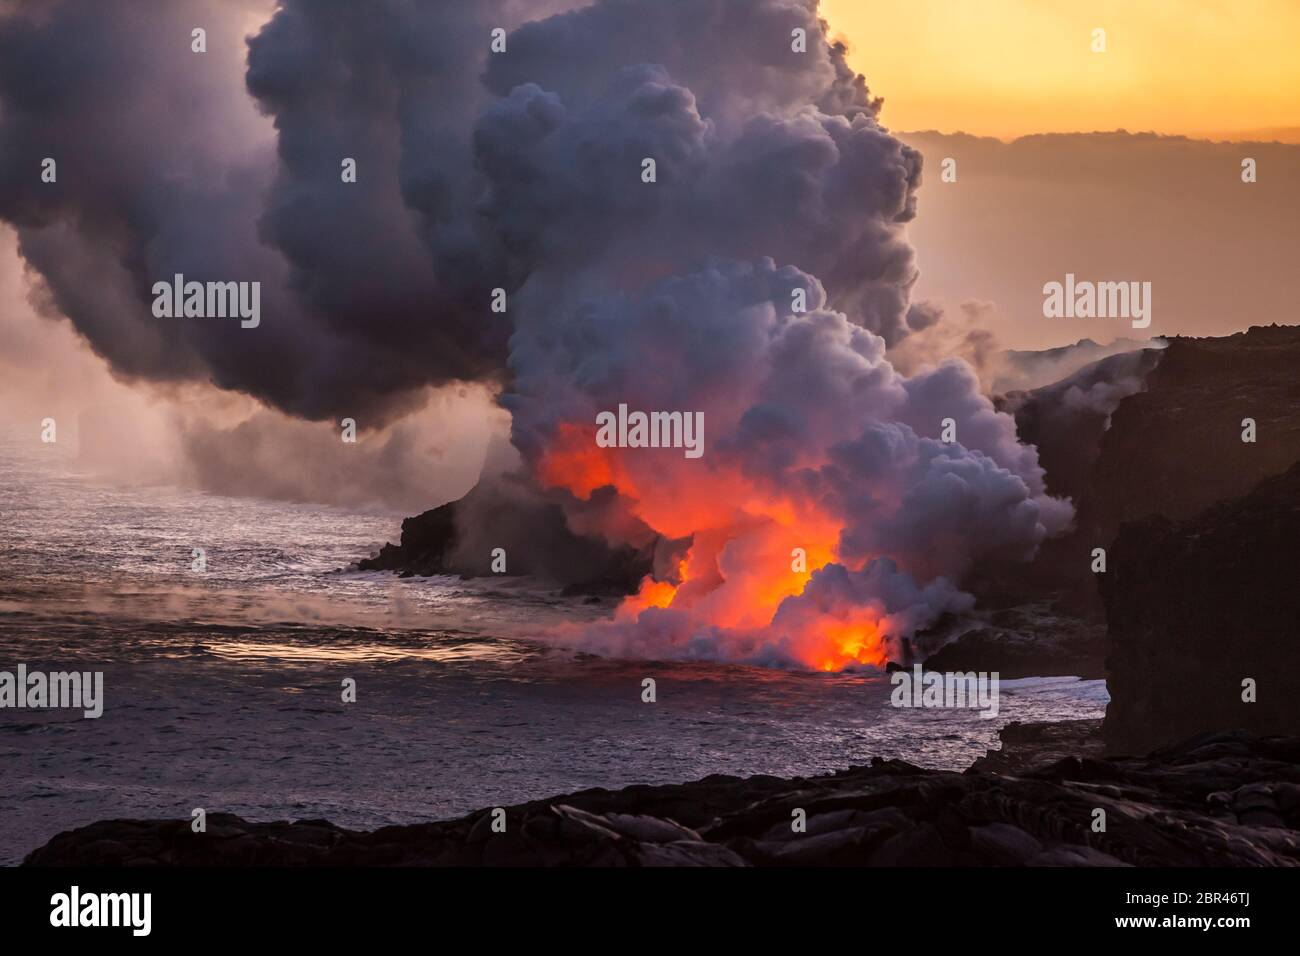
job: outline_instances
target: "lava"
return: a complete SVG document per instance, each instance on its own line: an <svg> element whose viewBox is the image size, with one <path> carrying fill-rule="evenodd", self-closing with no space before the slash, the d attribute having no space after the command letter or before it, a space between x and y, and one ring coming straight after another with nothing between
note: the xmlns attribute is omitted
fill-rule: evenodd
<svg viewBox="0 0 1300 956"><path fill-rule="evenodd" d="M651 451L598 447L589 427L567 422L558 428L553 442L537 463L539 481L587 500L598 489L610 485L645 524L665 538L690 540L673 573L646 577L636 593L625 598L615 613L616 622L631 623L662 609L680 613L687 621L687 637L707 631L715 641L752 642L758 634L765 643L779 643L791 659L810 669L833 671L856 665L883 666L887 658L887 616L878 606L830 607L799 615L796 622L777 623L777 612L787 599L803 594L815 572L834 563L860 571L869 560L844 561L837 550L842 523L815 503L769 487L727 463L686 461Z"/></svg>

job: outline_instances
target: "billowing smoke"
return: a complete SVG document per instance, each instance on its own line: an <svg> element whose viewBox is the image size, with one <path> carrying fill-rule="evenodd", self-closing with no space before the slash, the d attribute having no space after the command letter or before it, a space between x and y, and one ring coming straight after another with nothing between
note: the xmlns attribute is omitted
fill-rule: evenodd
<svg viewBox="0 0 1300 956"><path fill-rule="evenodd" d="M304 418L350 415L379 424L405 412L429 386L468 379L498 384L530 479L565 509L574 530L620 546L658 536L656 570L610 622L575 637L598 650L659 656L709 656L828 668L884 662L897 639L971 602L958 583L976 560L1022 559L1070 521L1070 507L1048 496L1034 449L1017 443L1013 419L994 410L968 364L946 362L904 378L885 351L940 320L936 309L910 300L918 270L904 229L915 214L922 159L878 123L879 104L826 36L813 0L608 0L520 25L516 3L284 1L248 45L246 91L274 124L274 147L242 148L225 71L188 50L191 27L209 22L212 45L233 43L231 18L213 3L167 3L143 17L138 3L37 3L0 24L0 215L17 225L24 257L42 274L57 307L122 374L155 379L206 378ZM255 331L210 320L155 320L148 309L150 283L178 272L190 279L262 280L263 322ZM595 416L619 407L703 416L703 457L674 448L601 447ZM55 51L82 44L95 53L51 72ZM58 184L39 184L40 156L62 156ZM495 26L511 27L504 52L489 52ZM356 159L357 183L340 182L342 159ZM496 288L507 293L504 313L488 308Z"/></svg>
<svg viewBox="0 0 1300 956"><path fill-rule="evenodd" d="M152 380L208 379L305 418L355 417L365 428L420 406L427 385L492 378L505 366L506 318L488 309L489 291L512 281L494 233L477 228L474 161L468 142L475 116L489 95L479 81L491 28L518 22L517 4L501 2L286 2L265 22L267 3L33 0L0 16L0 216L18 228L21 253L46 282L52 303L121 375ZM215 319L160 320L152 314L152 284L181 273L187 281L259 281L264 320L255 331ZM206 53L193 52L191 32L206 29ZM343 160L356 160L356 183L342 182ZM46 157L57 161L55 182L40 179ZM262 27L245 45L241 31Z"/></svg>
<svg viewBox="0 0 1300 956"><path fill-rule="evenodd" d="M886 361L884 341L828 307L818 280L794 268L763 261L722 263L654 282L638 295L586 293L564 307L548 297L548 320L516 333L516 391L510 397L518 443L532 455L538 479L584 500L612 485L635 516L665 538L690 542L674 573L647 581L612 623L583 632L585 646L622 653L715 656L833 668L855 663L880 664L897 649L894 642L947 611L965 610L972 601L955 586L976 559L1025 560L1048 534L1065 529L1070 506L1047 496L1034 449L1018 444L1012 419L994 410L968 365L955 361L905 380ZM595 441L595 414L622 404L638 409L703 411L707 452L695 461L676 448L599 448ZM790 309L793 289L803 290L811 308L804 314Z"/></svg>
<svg viewBox="0 0 1300 956"><path fill-rule="evenodd" d="M489 309L491 289L514 290L553 249L536 244L585 234L563 254L576 261L613 234L628 253L636 242L627 222L662 203L695 210L690 252L801 257L855 318L893 340L908 331L907 288L917 275L911 251L895 225L912 217L920 157L868 123L878 105L821 36L813 2L716 0L679 4L613 3L523 26L510 37L507 54L490 54L490 31L567 4L287 0L244 46L240 31L256 27L264 3L32 0L0 15L0 217L18 227L22 254L47 282L53 304L122 375L155 380L209 379L306 418L354 417L368 426L414 407L426 385L495 378L505 369L510 317ZM160 321L150 312L152 284L178 273L193 281L260 281L264 322L254 333L211 320ZM624 164L657 146L663 186L676 179L693 188L635 194L622 189ZM554 171L568 162L567 189L553 197L526 182L531 163ZM651 229L639 240L651 272L659 241L684 239ZM808 104L807 117L763 123L765 112ZM792 28L808 31L809 53L790 53ZM192 52L191 30L205 28L207 53ZM356 160L356 183L341 182L342 160ZM699 93L707 118L677 102ZM40 180L46 157L57 161L57 181ZM547 234L529 220L555 215L560 219Z"/></svg>
<svg viewBox="0 0 1300 956"><path fill-rule="evenodd" d="M1001 348L996 334L990 327L998 312L994 303L969 300L961 302L959 312L941 314L943 321L938 320L906 338L890 351L891 364L906 375L953 358L961 358L974 369L986 394L996 394L1015 370L1005 350Z"/></svg>
<svg viewBox="0 0 1300 956"><path fill-rule="evenodd" d="M541 482L584 501L612 486L638 520L668 540L688 542L671 572L650 577L610 623L582 631L583 645L616 653L730 658L830 668L884 662L896 639L972 602L955 585L976 558L1028 558L1043 538L1069 524L1070 507L1047 496L1034 450L1018 444L1012 419L994 411L968 366L954 362L904 380L884 357L886 347L935 322L937 314L908 300L917 273L902 227L915 213L919 158L877 123L877 105L828 44L803 59L788 48L792 28L820 35L811 3L607 4L521 28L513 56L492 61L486 80L503 97L481 117L474 141L488 185L483 210L529 266L514 300L519 315L510 353L515 441ZM707 453L693 460L677 449L599 448L596 414L620 407L704 415ZM653 183L636 177L646 157L656 161ZM601 529L618 545L620 526Z"/></svg>

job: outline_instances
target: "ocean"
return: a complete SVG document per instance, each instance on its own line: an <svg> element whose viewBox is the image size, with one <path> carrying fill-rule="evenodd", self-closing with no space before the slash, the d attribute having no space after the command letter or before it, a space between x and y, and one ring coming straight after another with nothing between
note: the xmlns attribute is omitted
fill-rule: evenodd
<svg viewBox="0 0 1300 956"><path fill-rule="evenodd" d="M962 769L995 744L1004 723L1101 717L1107 700L1105 682L1058 678L1003 681L998 717L984 720L974 711L891 708L884 676L793 672L723 664L614 660L575 652L540 636L557 623L596 619L612 609L564 597L526 579L409 578L348 568L400 532L401 514L207 494L182 488L118 486L83 471L67 448L0 430L0 671L104 671L104 716L85 720L80 711L0 708L0 864L12 865L59 832L105 818L189 818L196 807L258 820L322 818L353 829L425 821L585 788L688 781L711 773L809 775L892 756L928 767ZM656 702L641 701L645 677L656 680ZM348 679L355 682L356 702L341 699Z"/></svg>

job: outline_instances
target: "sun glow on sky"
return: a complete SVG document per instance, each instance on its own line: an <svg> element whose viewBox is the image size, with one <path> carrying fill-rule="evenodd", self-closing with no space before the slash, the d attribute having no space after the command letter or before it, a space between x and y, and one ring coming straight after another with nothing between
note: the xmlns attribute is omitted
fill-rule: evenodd
<svg viewBox="0 0 1300 956"><path fill-rule="evenodd" d="M1127 129L1219 139L1275 139L1300 143L1300 0L884 0L822 0L821 9L834 37L847 41L850 65L865 76L873 94L885 97L883 120L890 129L958 131L1010 139L1031 133ZM1092 53L1092 31L1099 27L1106 31L1106 53Z"/></svg>

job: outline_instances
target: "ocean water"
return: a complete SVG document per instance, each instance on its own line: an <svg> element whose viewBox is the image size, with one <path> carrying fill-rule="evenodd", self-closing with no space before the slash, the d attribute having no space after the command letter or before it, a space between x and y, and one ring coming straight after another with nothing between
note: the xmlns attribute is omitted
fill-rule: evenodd
<svg viewBox="0 0 1300 956"><path fill-rule="evenodd" d="M1061 678L1002 682L999 716L982 720L975 711L894 709L884 677L799 673L740 666L613 660L577 653L528 635L560 622L594 619L611 609L560 598L530 580L411 579L347 567L399 533L401 515L214 495L173 488L117 487L83 471L66 449L0 430L0 670L103 670L105 705L99 720L71 710L0 709L0 863L12 864L59 832L104 818L188 818L196 806L262 820L322 817L354 829L417 822L589 787L685 781L713 773L813 774L891 756L929 767L961 769L996 744L997 730L1007 721L1101 717L1107 700L1104 682ZM645 676L657 679L657 702L640 700ZM193 548L206 550L206 571L191 571ZM345 678L356 681L357 702L341 702Z"/></svg>

